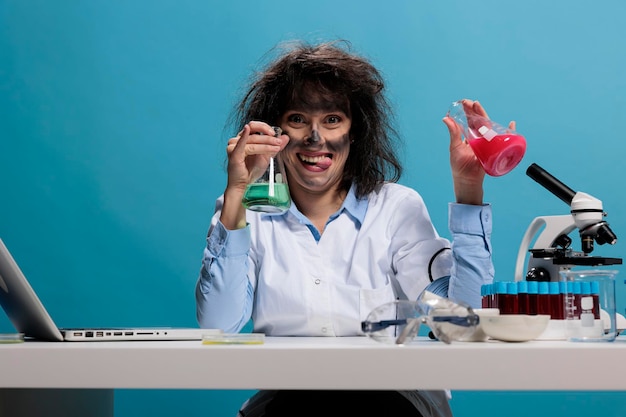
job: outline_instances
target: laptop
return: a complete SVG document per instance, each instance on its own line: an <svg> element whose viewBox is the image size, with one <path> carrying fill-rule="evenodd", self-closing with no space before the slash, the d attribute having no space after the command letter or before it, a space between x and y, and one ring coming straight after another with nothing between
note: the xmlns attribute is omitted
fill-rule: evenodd
<svg viewBox="0 0 626 417"><path fill-rule="evenodd" d="M127 341L140 340L144 341L161 340L202 340L204 335L220 334L222 330L214 329L186 328L172 328L168 327L154 328L58 328L45 308L1 239L0 240L0 304L17 331L24 334L25 338L47 341Z"/></svg>

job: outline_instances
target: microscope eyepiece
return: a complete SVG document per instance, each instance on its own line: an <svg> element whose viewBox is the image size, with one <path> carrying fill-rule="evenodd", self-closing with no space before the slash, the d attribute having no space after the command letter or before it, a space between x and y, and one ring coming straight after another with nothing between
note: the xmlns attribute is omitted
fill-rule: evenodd
<svg viewBox="0 0 626 417"><path fill-rule="evenodd" d="M570 205L576 193L576 192L549 173L537 164L533 162L527 169L526 174L534 180L567 204Z"/></svg>

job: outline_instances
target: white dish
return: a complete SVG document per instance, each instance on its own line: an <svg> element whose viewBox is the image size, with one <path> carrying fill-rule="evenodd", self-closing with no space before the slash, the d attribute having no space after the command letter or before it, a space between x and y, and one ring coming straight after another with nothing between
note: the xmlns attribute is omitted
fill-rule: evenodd
<svg viewBox="0 0 626 417"><path fill-rule="evenodd" d="M482 329L490 338L503 341L512 342L522 342L532 340L540 336L544 331L548 325L550 319L550 315L510 315L489 316L481 317L480 321Z"/></svg>

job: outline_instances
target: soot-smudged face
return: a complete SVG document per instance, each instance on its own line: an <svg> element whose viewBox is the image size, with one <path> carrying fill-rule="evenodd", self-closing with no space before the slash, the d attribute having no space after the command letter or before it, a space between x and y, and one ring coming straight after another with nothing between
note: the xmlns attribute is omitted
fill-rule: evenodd
<svg viewBox="0 0 626 417"><path fill-rule="evenodd" d="M343 172L350 149L350 136L351 120L350 116L338 108L332 108L326 105L322 108L309 106L300 108L295 107L285 112L281 119L280 126L291 139L281 154L287 171L290 188L299 187L310 192L323 192L334 188L340 185L343 177Z"/></svg>

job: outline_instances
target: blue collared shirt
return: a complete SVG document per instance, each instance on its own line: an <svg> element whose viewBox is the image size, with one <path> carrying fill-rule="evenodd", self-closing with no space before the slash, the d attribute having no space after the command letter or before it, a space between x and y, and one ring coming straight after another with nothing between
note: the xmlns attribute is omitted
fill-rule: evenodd
<svg viewBox="0 0 626 417"><path fill-rule="evenodd" d="M255 331L275 336L349 336L362 335L360 324L375 307L396 299L415 299L426 289L476 307L480 307L480 285L492 282L494 273L491 255L491 206L449 204L449 228L453 237L453 244L437 234L422 198L415 190L395 183L389 183L362 199L357 199L353 186L339 210L330 217L322 235L293 203L285 214L269 214L246 211L247 227L236 230L226 230L219 220L223 196L218 199L208 236L200 274L196 287L197 317L201 327L222 329L229 332L239 332L252 317Z"/></svg>

